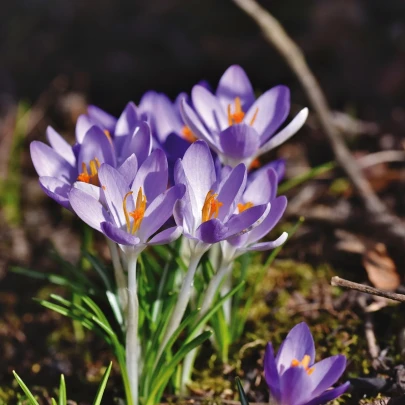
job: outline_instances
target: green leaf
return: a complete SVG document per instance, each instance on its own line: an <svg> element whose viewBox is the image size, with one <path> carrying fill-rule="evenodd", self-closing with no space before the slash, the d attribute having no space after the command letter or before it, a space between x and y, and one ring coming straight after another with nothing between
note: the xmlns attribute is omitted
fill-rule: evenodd
<svg viewBox="0 0 405 405"><path fill-rule="evenodd" d="M65 380L63 375L62 373L60 380L59 394L59 398L58 405L67 405L67 397Z"/></svg>
<svg viewBox="0 0 405 405"><path fill-rule="evenodd" d="M58 405L55 399L53 398L51 398L51 405Z"/></svg>
<svg viewBox="0 0 405 405"><path fill-rule="evenodd" d="M110 362L110 363L104 374L101 382L98 389L93 405L99 405L101 402L106 386L111 370L112 366L112 362Z"/></svg>
<svg viewBox="0 0 405 405"><path fill-rule="evenodd" d="M236 383L240 398L241 405L249 405L249 403L247 399L246 394L244 391L243 387L239 378L240 377L236 377Z"/></svg>
<svg viewBox="0 0 405 405"><path fill-rule="evenodd" d="M27 397L31 405L39 405L39 403L38 403L33 395L25 384L15 371L13 371L13 374L19 385Z"/></svg>

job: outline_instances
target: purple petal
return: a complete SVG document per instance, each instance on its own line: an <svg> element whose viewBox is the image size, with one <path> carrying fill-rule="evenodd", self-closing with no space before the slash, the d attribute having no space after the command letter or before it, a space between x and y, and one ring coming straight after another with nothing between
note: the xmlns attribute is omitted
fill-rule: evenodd
<svg viewBox="0 0 405 405"><path fill-rule="evenodd" d="M295 359L301 362L305 355L310 355L310 365L314 364L315 354L315 348L313 338L309 329L306 323L302 322L293 327L279 348L276 358L276 363L280 374L291 366L291 362Z"/></svg>
<svg viewBox="0 0 405 405"><path fill-rule="evenodd" d="M127 137L131 136L134 131L138 121L138 116L136 107L133 102L129 102L122 113L117 122L114 133L114 143L117 151L121 155L123 145L126 143ZM125 155L124 159L128 157L128 155L135 151L130 150L124 151Z"/></svg>
<svg viewBox="0 0 405 405"><path fill-rule="evenodd" d="M169 134L175 132L180 133L183 126L181 119L179 110L176 110L173 104L168 97L163 94L158 94L156 98L155 103L154 111L157 118L155 124L157 137L162 144L166 139Z"/></svg>
<svg viewBox="0 0 405 405"><path fill-rule="evenodd" d="M190 146L186 152L181 162L181 166L184 172L187 183L187 193L189 197L193 214L195 218L201 218L202 214L202 209L207 195L215 182L216 178L215 169L211 153L207 144L203 141L197 141Z"/></svg>
<svg viewBox="0 0 405 405"><path fill-rule="evenodd" d="M101 192L101 188L88 183L78 181L73 184L73 188L81 190L86 193L93 197L93 198L97 200L104 206L106 206L105 198L104 197L104 193Z"/></svg>
<svg viewBox="0 0 405 405"><path fill-rule="evenodd" d="M96 126L92 126L87 132L84 138L79 152L78 161L78 169L81 173L83 163L88 166L90 161L94 160L96 157L100 163L106 163L112 166L116 167L116 158L112 141L103 131L100 127Z"/></svg>
<svg viewBox="0 0 405 405"><path fill-rule="evenodd" d="M225 71L220 80L216 91L216 95L220 102L224 110L226 110L229 104L234 104L236 96L240 98L243 111L247 111L254 102L255 100L254 92L250 81L243 68L237 65L232 65Z"/></svg>
<svg viewBox="0 0 405 405"><path fill-rule="evenodd" d="M87 132L95 123L93 123L90 119L90 118L85 115L80 115L77 120L76 125L75 131L76 139L77 143L81 144Z"/></svg>
<svg viewBox="0 0 405 405"><path fill-rule="evenodd" d="M256 155L260 145L260 141L259 136L256 130L250 126L245 124L237 124L229 127L220 133L219 138L222 152L225 156L230 158L239 162L246 158L251 157Z"/></svg>
<svg viewBox="0 0 405 405"><path fill-rule="evenodd" d="M173 213L174 218L177 225L181 226L184 230L185 233L189 234L193 233L194 225L194 219L190 207L190 205L184 196L183 199L176 202L174 206Z"/></svg>
<svg viewBox="0 0 405 405"><path fill-rule="evenodd" d="M203 124L194 111L187 103L184 99L181 104L181 109L180 109L183 120L190 129L195 136L207 142L215 151L219 150L213 137L205 128Z"/></svg>
<svg viewBox="0 0 405 405"><path fill-rule="evenodd" d="M107 164L102 164L99 170L99 181L104 193L109 210L114 219L115 223L120 226L126 226L126 220L123 207L124 196L130 191L127 179L122 176L117 170ZM134 210L134 197L128 196L126 200L126 207L129 213Z"/></svg>
<svg viewBox="0 0 405 405"><path fill-rule="evenodd" d="M296 405L303 405L307 403L312 398L311 393L311 382L310 377L303 367L291 367L284 372L280 377L281 399L281 404Z"/></svg>
<svg viewBox="0 0 405 405"><path fill-rule="evenodd" d="M305 108L300 111L294 119L284 128L260 148L259 154L261 155L275 148L283 143L295 134L304 124L307 118L308 114L308 110L309 109Z"/></svg>
<svg viewBox="0 0 405 405"><path fill-rule="evenodd" d="M96 106L92 105L88 105L88 115L92 121L98 125L103 130L107 130L111 133L113 133L117 122L117 120L115 117Z"/></svg>
<svg viewBox="0 0 405 405"><path fill-rule="evenodd" d="M134 246L140 244L140 239L130 233L126 232L126 231L116 227L115 225L110 222L103 222L101 225L101 231L109 238L115 242L119 244L124 245Z"/></svg>
<svg viewBox="0 0 405 405"><path fill-rule="evenodd" d="M226 110L221 105L218 99L210 91L199 85L193 86L191 97L192 95L192 101L194 108L199 116L203 121L210 131L218 132L228 127L229 125L228 120L226 114Z"/></svg>
<svg viewBox="0 0 405 405"><path fill-rule="evenodd" d="M71 209L70 206L68 196L69 192L72 186L60 180L53 177L41 176L39 180L40 185L44 192L58 203L67 209Z"/></svg>
<svg viewBox="0 0 405 405"><path fill-rule="evenodd" d="M263 93L252 106L246 114L244 122L252 124L260 136L260 143L262 144L277 130L287 117L290 109L290 92L288 88L284 86L277 86Z"/></svg>
<svg viewBox="0 0 405 405"><path fill-rule="evenodd" d="M129 155L134 153L137 158L139 168L150 154L152 149L152 139L150 127L148 123L143 121L138 124L134 130L133 134L127 136L126 141L123 146L123 149L120 154L122 159L126 159Z"/></svg>
<svg viewBox="0 0 405 405"><path fill-rule="evenodd" d="M233 169L220 185L219 188L217 200L223 204L220 208L218 218L223 221L227 220L234 212L237 204L240 200L241 196L246 184L246 168L244 164L240 164Z"/></svg>
<svg viewBox="0 0 405 405"><path fill-rule="evenodd" d="M250 231L256 226L260 224L269 209L269 204L263 204L248 209L239 214L233 215L225 225L229 228L225 237L227 239L231 237L240 235Z"/></svg>
<svg viewBox="0 0 405 405"><path fill-rule="evenodd" d="M160 229L173 214L174 205L176 201L182 198L185 192L185 185L176 185L168 190L164 193L156 197L147 208L138 233L139 236L142 241L146 242L148 238Z"/></svg>
<svg viewBox="0 0 405 405"><path fill-rule="evenodd" d="M163 151L158 149L151 153L151 154L140 167L136 175L131 189L132 189L135 195L136 195L141 187L146 197L149 204L160 194L167 190L168 176L168 168L167 159Z"/></svg>
<svg viewBox="0 0 405 405"><path fill-rule="evenodd" d="M286 167L286 163L285 159L278 159L264 165L248 175L248 182L253 181L262 171L266 171L270 168L272 168L276 173L278 178L278 182L280 182L283 178L285 174Z"/></svg>
<svg viewBox="0 0 405 405"><path fill-rule="evenodd" d="M176 160L179 158L183 158L185 153L190 145L190 142L181 137L174 133L168 135L165 141L162 145L167 154L171 159Z"/></svg>
<svg viewBox="0 0 405 405"><path fill-rule="evenodd" d="M147 244L150 245L158 245L167 244L172 242L177 239L181 236L183 231L182 227L179 226L175 226L167 229L155 235Z"/></svg>
<svg viewBox="0 0 405 405"><path fill-rule="evenodd" d="M48 126L46 132L47 138L49 142L53 149L73 167L77 166L76 165L76 158L73 152L72 147L68 142L55 131L52 127Z"/></svg>
<svg viewBox="0 0 405 405"><path fill-rule="evenodd" d="M317 396L321 394L332 386L340 377L343 373L346 367L346 357L343 355L338 355L329 357L319 362L314 364L313 369L311 376L312 383L315 388L312 393L313 396Z"/></svg>
<svg viewBox="0 0 405 405"><path fill-rule="evenodd" d="M134 153L127 158L117 170L126 180L129 187L131 187L132 183L137 172L138 166L138 164L137 159Z"/></svg>
<svg viewBox="0 0 405 405"><path fill-rule="evenodd" d="M255 205L266 203L273 200L276 197L277 193L278 178L276 172L272 169L265 170L267 171L262 170L255 177L248 185L243 195L243 203L251 202Z"/></svg>
<svg viewBox="0 0 405 405"><path fill-rule="evenodd" d="M37 141L33 141L30 145L31 158L35 168L39 176L55 177L67 183L72 183L77 178L77 170L73 167L53 149L44 143Z"/></svg>
<svg viewBox="0 0 405 405"><path fill-rule="evenodd" d="M268 234L280 220L286 208L287 204L287 200L285 196L280 196L271 202L270 210L263 222L253 229L249 234L248 243L249 245L256 242Z"/></svg>
<svg viewBox="0 0 405 405"><path fill-rule="evenodd" d="M277 403L281 401L280 378L277 371L277 367L275 361L274 353L273 348L271 343L267 343L264 359L264 371L266 382L269 388L271 395L276 401Z"/></svg>
<svg viewBox="0 0 405 405"><path fill-rule="evenodd" d="M265 251L269 250L274 249L282 245L288 238L288 234L284 231L276 240L269 242L264 242L251 245L245 248L243 248L239 249L240 253L243 253L251 251Z"/></svg>
<svg viewBox="0 0 405 405"><path fill-rule="evenodd" d="M101 203L94 198L90 195L83 191L75 188L72 188L69 194L69 200L72 207L75 212L83 221L96 230L101 231L101 223L106 221L110 221L111 219L108 213L101 204Z"/></svg>
<svg viewBox="0 0 405 405"><path fill-rule="evenodd" d="M228 228L219 220L215 218L202 223L197 229L195 233L197 238L202 241L209 244L213 244L218 242L224 240L228 232Z"/></svg>
<svg viewBox="0 0 405 405"><path fill-rule="evenodd" d="M304 405L322 405L328 403L328 402L333 400L341 395L345 393L350 386L350 382L346 382L338 387L330 390L325 391L323 394L316 398L315 398Z"/></svg>

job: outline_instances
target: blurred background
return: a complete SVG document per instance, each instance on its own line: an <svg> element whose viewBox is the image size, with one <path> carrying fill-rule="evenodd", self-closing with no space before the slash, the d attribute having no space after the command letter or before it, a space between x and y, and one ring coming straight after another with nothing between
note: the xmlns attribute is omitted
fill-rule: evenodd
<svg viewBox="0 0 405 405"><path fill-rule="evenodd" d="M0 357L0 385L11 380L10 371L17 367L29 382L56 384L59 371L71 376L78 365L77 384L84 378L90 379L110 357L103 344L95 343L83 367L83 348L72 343L72 336L60 332L61 319L53 313L46 312L31 303L33 295L45 296L52 290L40 280L34 281L9 272L10 266L21 265L38 270L54 271L58 264L47 254L53 247L66 259L75 262L80 256L82 227L72 215L42 194L29 155L29 143L33 140L45 140L45 129L50 124L72 141L76 117L86 110L87 103L95 104L117 116L129 100L138 103L143 93L151 89L166 93L174 99L179 92L189 92L196 82L205 79L215 88L221 75L230 64L240 64L247 72L258 93L280 83L292 88L292 113L309 104L297 80L280 57L265 41L256 25L229 0L15 0L2 3L0 17ZM356 128L345 138L358 156L384 149L402 149L405 132L405 0L267 0L261 2L282 24L303 50L333 109L345 114L339 116L341 125ZM306 126L294 139L276 150L271 157L288 157L290 177L334 158L314 118L310 117ZM336 269L362 266L359 258L344 263L328 239L331 230L326 223L326 229L312 228L306 230L306 247L288 250L288 258L314 263L328 259ZM403 165L395 170L381 165L367 173L376 190L384 194L384 200L396 213L405 214L405 176ZM333 190L321 188L320 194L328 196L330 202L350 200L350 208L360 208L347 182L336 184ZM96 236L96 248L107 258L103 245ZM360 278L366 276L363 268Z"/></svg>

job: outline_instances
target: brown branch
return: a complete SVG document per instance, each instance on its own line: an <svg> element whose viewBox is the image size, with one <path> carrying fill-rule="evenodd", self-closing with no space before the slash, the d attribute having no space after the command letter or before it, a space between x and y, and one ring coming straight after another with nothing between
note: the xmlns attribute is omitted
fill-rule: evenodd
<svg viewBox="0 0 405 405"><path fill-rule="evenodd" d="M335 276L331 280L331 286L338 286L347 288L351 289L365 293L382 297L390 299L401 302L405 302L405 295L382 290L372 287L357 283Z"/></svg>
<svg viewBox="0 0 405 405"><path fill-rule="evenodd" d="M279 22L265 9L254 0L232 0L253 19L261 29L267 41L276 48L286 61L301 83L313 108L317 114L322 128L329 140L339 165L343 168L358 192L371 219L375 224L384 228L387 234L403 246L405 242L405 228L397 217L389 213L386 207L376 194L363 174L358 164L351 154L338 130L333 123L329 106L316 78L308 66L301 50L289 36Z"/></svg>

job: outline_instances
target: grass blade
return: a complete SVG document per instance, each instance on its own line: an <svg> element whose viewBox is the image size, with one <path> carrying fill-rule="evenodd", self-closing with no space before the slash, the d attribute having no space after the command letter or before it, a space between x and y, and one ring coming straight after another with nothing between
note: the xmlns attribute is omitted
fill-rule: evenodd
<svg viewBox="0 0 405 405"><path fill-rule="evenodd" d="M23 391L27 397L31 405L39 405L39 403L38 403L33 395L25 384L15 371L13 371L13 374L16 380Z"/></svg>
<svg viewBox="0 0 405 405"><path fill-rule="evenodd" d="M112 366L112 362L110 362L110 363L104 374L101 382L98 389L93 405L99 405L101 402L106 386L111 370Z"/></svg>

